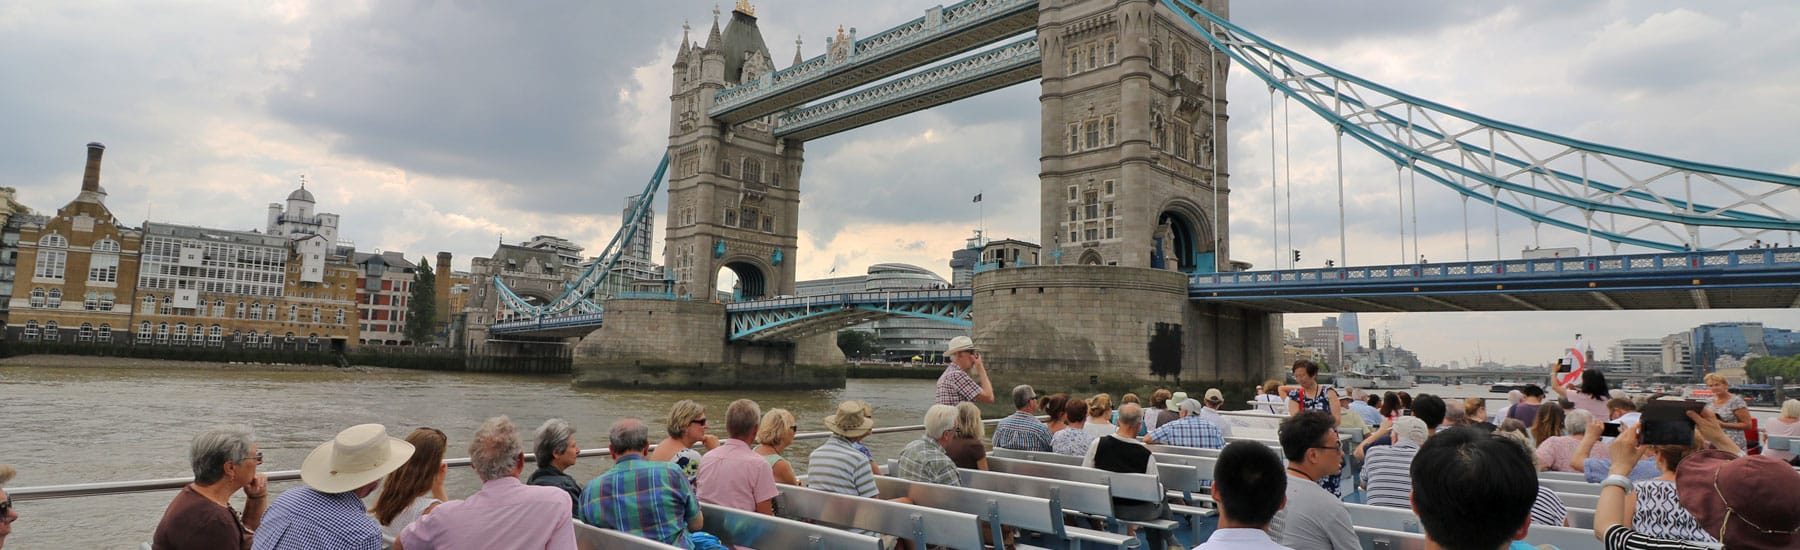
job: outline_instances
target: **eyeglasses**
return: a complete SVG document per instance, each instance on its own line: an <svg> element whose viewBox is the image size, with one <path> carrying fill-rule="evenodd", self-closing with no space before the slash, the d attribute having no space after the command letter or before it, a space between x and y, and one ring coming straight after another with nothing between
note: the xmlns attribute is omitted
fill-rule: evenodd
<svg viewBox="0 0 1800 550"><path fill-rule="evenodd" d="M1723 494L1718 485L1719 469L1715 469L1713 480L1713 487L1725 509L1726 513L1721 523L1717 540L1725 541L1725 532L1733 515L1757 531L1763 534L1786 535L1794 535L1797 530L1792 528L1784 530L1767 529L1763 528L1742 515L1736 515L1735 511Z"/></svg>
<svg viewBox="0 0 1800 550"><path fill-rule="evenodd" d="M13 510L13 501L10 496L5 500L0 502L0 520L4 520Z"/></svg>
<svg viewBox="0 0 1800 550"><path fill-rule="evenodd" d="M1327 450L1337 451L1341 452L1343 448L1336 446L1315 446L1310 448L1314 449Z"/></svg>
<svg viewBox="0 0 1800 550"><path fill-rule="evenodd" d="M707 425L707 418L700 418L691 421L689 425L698 425L703 426Z"/></svg>

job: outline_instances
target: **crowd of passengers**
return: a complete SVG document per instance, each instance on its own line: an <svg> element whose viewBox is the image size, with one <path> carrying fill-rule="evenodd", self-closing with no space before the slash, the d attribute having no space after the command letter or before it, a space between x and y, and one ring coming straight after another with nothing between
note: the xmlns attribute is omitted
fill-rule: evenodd
<svg viewBox="0 0 1800 550"><path fill-rule="evenodd" d="M1778 455L1745 453L1742 400L1687 414L1697 427L1694 446L1638 445L1637 402L1612 395L1601 376L1590 371L1578 387L1554 387L1565 399L1547 402L1541 387L1526 387L1499 415L1488 415L1482 399L1451 403L1432 395L1361 396L1317 383L1318 366L1302 360L1291 369L1298 385L1253 403L1281 415L1276 446L1248 439L1225 444L1234 426L1221 413L1223 392L1208 388L1199 402L1178 391L1155 390L1146 407L1128 393L1115 408L1106 393L1080 399L1063 394L1040 396L1027 384L1011 389L1012 414L999 421L989 442L977 403L996 400L979 352L967 338L956 338L919 438L905 445L888 475L919 483L961 485L960 469L987 469L987 447L1081 456L1083 466L1114 472L1156 474L1154 444L1219 450L1209 498L1219 509L1218 527L1197 549L1360 549L1344 498L1359 493L1368 505L1411 509L1434 549L1521 549L1534 525L1567 526L1567 511L1553 491L1537 482L1542 470L1584 472L1601 487L1592 532L1609 549L1800 549L1800 474ZM576 545L571 519L689 549L725 548L718 537L703 531L702 503L771 515L782 484L877 499L875 455L862 443L877 423L869 404L843 401L822 421L831 436L810 454L804 481L784 455L799 430L794 414L739 398L725 408L725 439L708 434L708 409L688 399L673 404L663 423L666 435L652 447L649 424L638 418L618 419L607 431L612 468L584 483L566 474L580 452L575 429L563 419L549 419L533 433L536 466L527 478L525 445L516 425L505 415L486 420L473 435L466 451L483 486L471 496L453 500L445 492L447 434L421 427L398 439L377 423L349 427L312 451L301 465L301 484L271 499L256 438L247 426L217 426L195 437L189 450L194 478L168 505L151 542L154 549L378 549L389 543L396 549L574 549ZM1114 500L1117 519L1167 519L1167 503ZM1800 400L1788 400L1770 433L1789 433L1800 424ZM0 547L18 515L6 497L0 504ZM1342 472L1360 462L1362 487L1345 487ZM1602 437L1601 415L1624 426L1616 437ZM1339 433L1360 434L1348 458ZM15 473L0 465L0 485ZM906 541L866 532L902 547ZM244 498L241 512L231 502L239 492Z"/></svg>

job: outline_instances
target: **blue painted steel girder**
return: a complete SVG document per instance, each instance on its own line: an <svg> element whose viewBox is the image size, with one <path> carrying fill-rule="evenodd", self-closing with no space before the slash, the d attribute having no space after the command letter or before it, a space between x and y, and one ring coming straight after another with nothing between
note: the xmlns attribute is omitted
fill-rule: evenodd
<svg viewBox="0 0 1800 550"><path fill-rule="evenodd" d="M928 319L965 327L972 326L971 314L972 292L966 289L931 291L870 292L825 296L769 300L731 304L727 312L730 339L754 341L789 341L803 337L830 332L876 320L899 316Z"/></svg>

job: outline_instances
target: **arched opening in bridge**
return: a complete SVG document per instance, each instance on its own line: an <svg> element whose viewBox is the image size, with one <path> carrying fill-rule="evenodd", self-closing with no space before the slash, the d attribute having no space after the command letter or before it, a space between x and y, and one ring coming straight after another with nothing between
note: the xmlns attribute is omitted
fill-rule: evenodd
<svg viewBox="0 0 1800 550"><path fill-rule="evenodd" d="M1154 234L1165 242L1158 243L1161 247L1159 254L1165 257L1162 269L1176 269L1184 273L1209 272L1214 270L1211 259L1210 245L1202 241L1196 222L1185 213L1171 209L1162 211L1158 219L1158 227Z"/></svg>
<svg viewBox="0 0 1800 550"><path fill-rule="evenodd" d="M720 267L717 279L716 291L728 297L728 301L742 301L759 299L768 297L765 276L760 267L742 261L728 263Z"/></svg>

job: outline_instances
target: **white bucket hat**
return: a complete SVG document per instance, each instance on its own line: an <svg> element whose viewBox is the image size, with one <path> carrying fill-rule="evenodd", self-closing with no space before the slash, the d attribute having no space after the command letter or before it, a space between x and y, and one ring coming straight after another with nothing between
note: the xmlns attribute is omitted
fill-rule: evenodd
<svg viewBox="0 0 1800 550"><path fill-rule="evenodd" d="M962 351L980 351L969 336L956 336L951 339L944 354L947 357Z"/></svg>
<svg viewBox="0 0 1800 550"><path fill-rule="evenodd" d="M301 466L301 478L305 484L322 493L337 494L352 491L379 479L403 465L414 454L414 446L404 440L388 436L384 426L380 424L363 424L344 429L331 441L317 447L306 457Z"/></svg>

